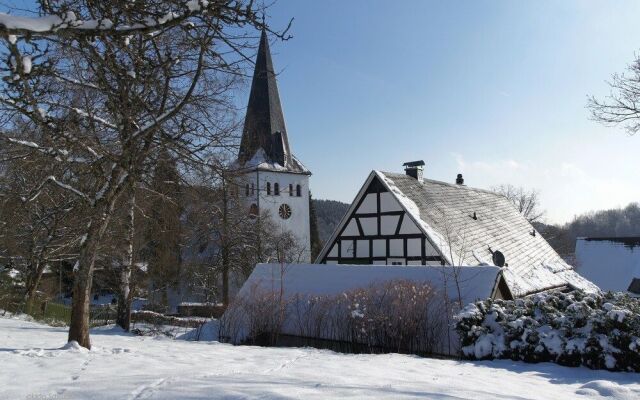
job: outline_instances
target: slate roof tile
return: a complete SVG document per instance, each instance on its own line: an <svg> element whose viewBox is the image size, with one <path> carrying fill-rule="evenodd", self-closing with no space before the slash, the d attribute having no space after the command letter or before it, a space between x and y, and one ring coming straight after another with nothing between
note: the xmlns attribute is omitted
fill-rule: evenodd
<svg viewBox="0 0 640 400"><path fill-rule="evenodd" d="M485 190L426 179L421 183L414 178L403 174L383 172L376 172L386 184L395 186L405 197L415 204L416 210L407 209L413 217L421 221L447 240L449 245L465 265L477 265L481 262L475 257L485 258L491 263L491 254L488 250L503 252L507 264L505 277L514 295L521 296L561 286L569 286L597 292L597 287L576 273L551 247L541 235L530 235L534 228L517 210L509 200L498 194ZM477 219L473 219L474 211ZM398 198L398 193L392 192Z"/></svg>

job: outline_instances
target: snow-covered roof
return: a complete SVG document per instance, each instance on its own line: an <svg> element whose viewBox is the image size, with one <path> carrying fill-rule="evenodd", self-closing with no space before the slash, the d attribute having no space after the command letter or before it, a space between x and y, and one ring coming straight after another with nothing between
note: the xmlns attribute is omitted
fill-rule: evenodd
<svg viewBox="0 0 640 400"><path fill-rule="evenodd" d="M490 191L427 179L420 181L406 174L372 171L364 186L376 177L397 200L449 265L493 265L492 252L500 251L506 258L505 279L513 295L522 296L552 288L571 287L595 292L599 288L575 272L571 266L565 262L525 218L519 213L511 202L503 196ZM358 196L365 194L363 189Z"/></svg>
<svg viewBox="0 0 640 400"><path fill-rule="evenodd" d="M268 38L265 29L261 35L245 120L237 161L240 168L246 168L303 174L310 174L309 170L302 165L293 155L289 143L285 121L278 91L276 76L269 48Z"/></svg>
<svg viewBox="0 0 640 400"><path fill-rule="evenodd" d="M579 273L599 286L602 290L621 291L628 291L634 279L640 278L640 237L600 237L596 238L578 238L576 242L576 269Z"/></svg>
<svg viewBox="0 0 640 400"><path fill-rule="evenodd" d="M442 334L434 345L434 354L457 354L459 340L450 322L448 310L479 300L507 295L503 290L504 285L500 268L493 266L458 267L440 266L352 265L322 264L258 264L235 298L223 317L232 327L228 333L232 335L232 342L240 342L247 337L252 324L247 318L242 304L248 305L251 310L257 305L266 304L263 295L282 294L281 301L287 308L280 326L280 332L285 335L306 336L323 339L336 340L331 334L331 329L303 333L295 316L303 315L307 318L314 313L313 309L306 309L305 305L312 304L311 300L318 296L339 297L353 290L366 289L376 285L400 280L413 282L417 285L429 284L434 294L432 306L440 311L433 315L433 329L442 329ZM265 308L261 308L261 314L269 311Z"/></svg>
<svg viewBox="0 0 640 400"><path fill-rule="evenodd" d="M286 167L268 157L264 149L259 148L253 156L253 157L244 163L236 162L235 167L239 169L254 170L280 172L286 172L310 175L311 173L295 156L291 155L291 159Z"/></svg>
<svg viewBox="0 0 640 400"><path fill-rule="evenodd" d="M456 275L460 291L460 296L464 304L493 297L497 289L501 275L501 268L494 266L455 267L455 269L445 266L415 266L308 264L258 264L237 295L241 298L249 295L258 288L265 291L278 291L282 288L285 298L300 294L315 296L340 294L353 289L364 288L376 283L394 280L407 280L418 283L428 282L432 287L449 293L452 298L457 295Z"/></svg>

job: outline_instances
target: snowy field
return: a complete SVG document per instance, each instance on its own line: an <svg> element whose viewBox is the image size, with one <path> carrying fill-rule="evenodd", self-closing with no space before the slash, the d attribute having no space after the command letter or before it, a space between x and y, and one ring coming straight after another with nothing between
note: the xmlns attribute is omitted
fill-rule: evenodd
<svg viewBox="0 0 640 400"><path fill-rule="evenodd" d="M94 348L90 351L65 345L67 329L51 327L18 319L0 318L0 399L216 399L220 398L239 399L249 398L272 399L382 398L475 399L593 399L601 398L640 399L640 374L614 373L546 364L528 364L505 361L485 362L462 362L430 359L404 355L345 355L322 350L246 347L236 347L215 342L190 342L165 338L127 336L113 328L96 329L92 334Z"/></svg>

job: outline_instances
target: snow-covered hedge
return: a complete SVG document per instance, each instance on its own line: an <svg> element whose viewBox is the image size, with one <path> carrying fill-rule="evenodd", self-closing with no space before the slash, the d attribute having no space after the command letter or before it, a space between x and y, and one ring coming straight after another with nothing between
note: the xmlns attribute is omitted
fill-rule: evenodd
<svg viewBox="0 0 640 400"><path fill-rule="evenodd" d="M462 341L463 356L472 359L484 359L501 358L531 362L553 362L569 366L586 366L593 369L602 369L640 372L640 300L622 293L590 294L578 291L568 293L548 292L510 301L500 300L486 300L467 305L456 317L456 328Z"/></svg>

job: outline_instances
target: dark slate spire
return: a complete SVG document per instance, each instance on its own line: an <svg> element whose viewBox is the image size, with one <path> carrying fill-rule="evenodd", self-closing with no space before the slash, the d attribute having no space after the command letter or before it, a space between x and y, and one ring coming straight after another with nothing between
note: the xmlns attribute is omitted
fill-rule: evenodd
<svg viewBox="0 0 640 400"><path fill-rule="evenodd" d="M302 172L307 171L291 154L280 100L266 32L263 29L260 41L244 126L238 160L239 164L244 165L253 158L260 149L264 149L264 160L257 161L271 164L276 163L292 172Z"/></svg>

